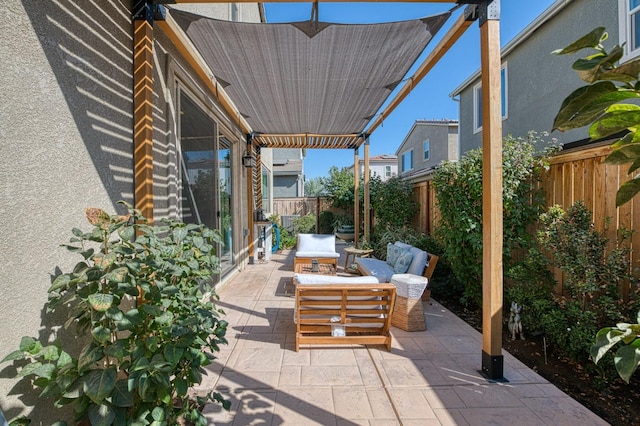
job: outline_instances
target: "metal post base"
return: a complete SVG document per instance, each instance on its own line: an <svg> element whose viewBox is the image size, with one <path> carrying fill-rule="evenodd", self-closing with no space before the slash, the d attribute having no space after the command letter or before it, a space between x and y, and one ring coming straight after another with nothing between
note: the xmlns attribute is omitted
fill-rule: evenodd
<svg viewBox="0 0 640 426"><path fill-rule="evenodd" d="M487 378L491 380L501 381L505 380L503 376L503 369L504 359L503 355L490 355L483 351L482 354L482 368L481 373Z"/></svg>

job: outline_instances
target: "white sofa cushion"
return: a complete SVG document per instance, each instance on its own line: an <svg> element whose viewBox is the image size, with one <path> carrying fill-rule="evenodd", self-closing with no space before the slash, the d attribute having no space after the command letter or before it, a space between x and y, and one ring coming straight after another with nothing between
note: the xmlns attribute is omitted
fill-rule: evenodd
<svg viewBox="0 0 640 426"><path fill-rule="evenodd" d="M394 273L393 267L389 265L386 261L372 258L357 257L355 261L359 266L363 274L375 277L381 282L390 282L390 278Z"/></svg>
<svg viewBox="0 0 640 426"><path fill-rule="evenodd" d="M340 254L336 252L335 245L335 235L331 234L298 234L297 239L297 245L295 255L296 257L311 258L339 258Z"/></svg>

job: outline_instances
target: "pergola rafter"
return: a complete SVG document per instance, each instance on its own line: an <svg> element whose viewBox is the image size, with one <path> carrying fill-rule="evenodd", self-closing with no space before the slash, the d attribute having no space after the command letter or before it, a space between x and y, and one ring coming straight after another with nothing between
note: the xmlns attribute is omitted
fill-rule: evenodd
<svg viewBox="0 0 640 426"><path fill-rule="evenodd" d="M356 174L358 169L358 148L365 143L365 164L368 164L368 137L401 102L459 38L475 19L480 19L483 98L483 148L485 161L483 168L483 315L482 372L490 379L503 379L503 358L501 354L502 324L502 145L499 21L500 17L500 0L386 0L390 2L441 3L453 3L459 5L478 5L466 10L416 72L404 85L382 113L378 114L365 131L352 135L310 134L257 134L247 122L183 31L170 20L161 24L162 29L210 90L211 96L217 98L227 112L247 135L247 149L250 154L258 147L353 149ZM133 27L142 37L136 36L133 54L135 70L134 79L134 108L136 112L134 138L136 157L134 168L135 206L153 216L153 186L150 182L152 166L151 153L153 142L151 129L153 125L152 109L148 105L152 100L148 89L153 78L153 63L148 52L152 47L153 21L165 19L159 4L178 3L227 3L227 0L133 0L133 18L136 22ZM249 228L249 255L253 257L253 172L249 169L247 173ZM275 2L288 3L297 0L265 0L261 3ZM365 215L365 235L368 235L368 223ZM368 194L368 179L365 178L365 194ZM255 0L238 0L242 3L255 3ZM322 0L322 2L340 2L340 0ZM365 212L368 208L368 200L365 196ZM370 173L365 167L365 177ZM358 3L367 0L353 0Z"/></svg>

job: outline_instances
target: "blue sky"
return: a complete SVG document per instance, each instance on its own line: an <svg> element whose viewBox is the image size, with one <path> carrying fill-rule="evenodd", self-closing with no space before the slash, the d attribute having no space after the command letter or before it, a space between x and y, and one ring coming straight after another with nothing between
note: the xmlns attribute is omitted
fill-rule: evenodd
<svg viewBox="0 0 640 426"><path fill-rule="evenodd" d="M394 153L417 119L458 119L458 104L448 96L452 91L480 67L480 46L479 27L477 21L468 30L393 113L370 136L370 156ZM453 3L320 3L319 4L319 21L349 23L376 23L419 18L447 11L453 7ZM501 0L501 45L506 44L555 1L553 0ZM328 176L328 171L332 164L340 168L353 165L353 150L324 150L316 149L307 151L304 167L307 179ZM267 22L291 22L308 20L311 15L311 3L265 3ZM449 20L427 47L408 75L411 75L451 26L462 11L461 7Z"/></svg>

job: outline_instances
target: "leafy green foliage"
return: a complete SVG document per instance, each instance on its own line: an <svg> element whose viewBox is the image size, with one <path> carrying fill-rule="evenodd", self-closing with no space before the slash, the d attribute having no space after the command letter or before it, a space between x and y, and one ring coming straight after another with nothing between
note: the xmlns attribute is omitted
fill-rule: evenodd
<svg viewBox="0 0 640 426"><path fill-rule="evenodd" d="M464 284L465 290L462 296L463 302L481 306L482 260L482 150L469 151L459 162L445 162L436 169L433 179L440 216L436 234L444 246L444 256L450 264L457 279ZM536 221L543 208L543 197L537 185L541 172L547 165L547 157L558 148L554 145L546 143L538 134L531 132L527 138L506 137L503 141L503 192L504 264L506 268L512 264L511 255L512 251L519 248L529 248L531 241L527 228ZM540 154L536 154L536 147L541 145Z"/></svg>
<svg viewBox="0 0 640 426"><path fill-rule="evenodd" d="M318 218L319 226L319 233L324 234L330 234L334 232L334 228L333 224L335 219L334 213L330 211L321 211Z"/></svg>
<svg viewBox="0 0 640 426"><path fill-rule="evenodd" d="M568 296L580 303L583 311L590 309L599 311L599 320L611 320L606 308L593 301L605 297L613 303L621 303L619 289L621 284L632 280L629 257L630 251L626 244L631 234L621 229L614 248L606 255L608 239L594 228L590 212L582 201L577 201L566 212L558 206L553 206L540 217L544 228L538 231L538 241L553 260L553 264L564 272L565 279L564 284ZM621 310L615 310L618 316Z"/></svg>
<svg viewBox="0 0 640 426"><path fill-rule="evenodd" d="M333 207L351 212L353 211L354 201L354 176L351 170L347 168L338 169L336 166L332 166L329 170L329 178L319 178Z"/></svg>
<svg viewBox="0 0 640 426"><path fill-rule="evenodd" d="M40 397L53 397L58 405L73 404L78 419L87 419L94 425L125 424L177 424L178 418L206 425L205 419L196 408L197 402L188 397L188 389L201 381L205 366L211 363L221 344L226 344L227 323L219 318L222 312L212 302L217 297L212 288L212 275L220 269L215 247L221 242L220 234L201 225L167 221L157 227L149 226L139 212L130 208L127 216L111 216L99 209L87 209L87 217L94 229L87 234L75 228L66 249L83 257L71 272L58 274L49 290L48 312L67 312L69 317L64 326L85 337L86 344L77 356L57 342L46 345L30 337L24 337L18 350L7 355L2 361L19 361L23 366L17 374L41 390ZM218 401L228 410L230 403L216 393L211 393L198 402Z"/></svg>
<svg viewBox="0 0 640 426"><path fill-rule="evenodd" d="M604 324L614 322L621 318L625 321L637 312L637 294L631 294L632 303L622 301L620 289L623 284L637 287L637 281L630 269L630 253L626 243L632 234L622 228L611 250L607 248L609 242L603 234L595 230L591 214L580 200L566 211L555 205L540 217L543 228L537 234L540 246L545 249L554 266L560 268L564 275L564 297L553 304L543 316L544 330L550 342L575 361L582 363L587 360L589 354L596 363L606 356L608 350L622 340L618 338L624 333L629 338L634 329L620 322L616 328L607 327L595 333ZM614 361L618 373L627 383L636 366L629 368L636 356L635 349L622 349L619 358L617 353ZM607 380L606 376L614 377L616 373L608 374L610 368L598 366L599 373ZM632 343L635 338L622 343ZM592 344L594 335L597 343Z"/></svg>
<svg viewBox="0 0 640 426"><path fill-rule="evenodd" d="M317 197L325 195L326 191L323 183L322 178L318 177L316 178L312 178L305 181L304 186L304 190L305 196L310 197Z"/></svg>
<svg viewBox="0 0 640 426"><path fill-rule="evenodd" d="M379 179L372 179L372 190L371 203L374 209L376 221L376 225L384 228L401 227L406 226L410 224L419 207L417 202L412 199L413 185L409 181L401 179L397 176L391 178L384 182Z"/></svg>
<svg viewBox="0 0 640 426"><path fill-rule="evenodd" d="M545 325L545 332L549 343L562 353L568 356L575 361L582 363L587 361L589 351L592 337L597 329L597 319L595 313L589 310L583 311L580 302L573 300L564 301L553 307L543 315L543 321Z"/></svg>
<svg viewBox="0 0 640 426"><path fill-rule="evenodd" d="M301 233L316 233L316 216L310 213L309 214L299 217L293 220L292 224L294 233L296 234Z"/></svg>
<svg viewBox="0 0 640 426"><path fill-rule="evenodd" d="M523 307L523 317L526 317L526 327L529 332L540 332L544 330L546 325L543 316L555 306L553 299L553 289L555 282L549 268L549 261L537 248L532 247L522 261L516 263L505 272L505 306L510 306L513 301Z"/></svg>
<svg viewBox="0 0 640 426"><path fill-rule="evenodd" d="M619 375L625 382L629 383L631 377L640 365L640 310L637 316L636 324L623 323L619 323L614 327L605 327L598 331L595 342L591 348L591 357L596 364L606 355L609 350L618 345L614 360L615 367Z"/></svg>
<svg viewBox="0 0 640 426"><path fill-rule="evenodd" d="M609 37L604 27L598 27L589 33L565 48L554 51L555 54L572 54L584 49L596 50L587 57L574 62L573 66L582 80L590 84L574 90L563 102L554 120L553 129L563 131L590 125L589 136L593 139L600 139L623 133L625 134L611 145L613 151L604 162L611 164L631 164L628 170L629 175L640 168L640 107L634 104L620 104L627 100L636 100L640 98L640 59L635 59L620 65L616 65L623 55L623 48L617 45L609 52L601 44ZM627 202L640 191L640 174L619 187L616 198L616 205L620 206Z"/></svg>

